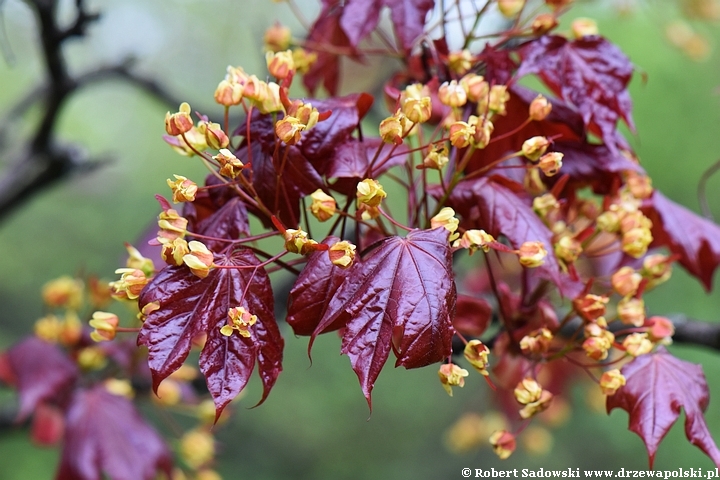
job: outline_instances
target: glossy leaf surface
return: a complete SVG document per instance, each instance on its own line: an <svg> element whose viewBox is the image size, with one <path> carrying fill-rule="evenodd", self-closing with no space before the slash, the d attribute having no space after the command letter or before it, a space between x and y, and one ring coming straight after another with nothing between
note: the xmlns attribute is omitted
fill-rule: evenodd
<svg viewBox="0 0 720 480"><path fill-rule="evenodd" d="M618 407L629 413L629 429L641 437L647 448L651 469L659 444L679 417L681 408L685 411L685 432L688 440L708 455L716 465L720 467L720 452L712 438L703 415L709 404L709 393L702 367L676 358L661 347L657 352L640 356L624 366L622 372L626 379L626 385L620 388L615 394L607 398L607 413Z"/></svg>
<svg viewBox="0 0 720 480"><path fill-rule="evenodd" d="M380 242L352 269L330 302L323 318L313 335L318 334L339 323L345 324L341 352L349 357L353 368L359 378L362 390L369 404L373 385L393 348L397 357L396 365L411 368L420 367L443 360L450 354L453 329L451 324L455 309L456 293L447 230L440 228L435 230L410 232L405 238L389 237Z"/></svg>
<svg viewBox="0 0 720 480"><path fill-rule="evenodd" d="M171 454L158 433L144 421L129 399L109 393L102 384L90 389L77 391L74 396L67 412L64 442L60 465L56 475L56 480L98 480L106 477L115 480L154 480L161 471L170 477L172 468Z"/></svg>
<svg viewBox="0 0 720 480"><path fill-rule="evenodd" d="M208 335L199 359L200 368L206 378L209 391L213 396L218 414L245 386L256 363L263 385L262 402L268 394L281 370L283 341L274 318L272 289L264 268L255 268L259 262L249 249L240 249L229 255L217 255L214 262L220 266L241 268L224 268L212 270L206 278L200 279L191 273L187 267L166 267L146 287L140 297L141 308L151 302L159 302L160 308L148 315L138 338L138 344L149 348L149 363L155 391L163 380L182 365L191 349L193 340L202 335ZM250 338L235 334L228 337L221 334L219 329L228 323L228 309L243 306L252 314L257 316L257 323L250 328Z"/></svg>

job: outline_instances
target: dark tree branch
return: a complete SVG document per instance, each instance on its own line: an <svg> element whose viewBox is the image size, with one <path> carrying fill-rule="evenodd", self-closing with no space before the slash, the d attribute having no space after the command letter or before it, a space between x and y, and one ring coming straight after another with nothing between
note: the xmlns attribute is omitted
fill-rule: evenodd
<svg viewBox="0 0 720 480"><path fill-rule="evenodd" d="M132 61L126 60L116 65L103 67L76 77L70 75L62 47L68 39L84 37L89 26L99 18L99 14L87 12L84 0L75 0L76 16L74 22L65 29L57 24L57 12L58 0L26 0L37 18L41 45L47 76L45 83L34 89L11 109L0 125L0 145L5 137L9 126L34 103L40 101L44 103L42 117L30 138L27 146L5 170L4 175L0 180L0 221L33 195L74 173L91 171L104 163L89 160L78 147L60 145L55 136L57 121L66 103L78 90L98 81L114 77L121 79L152 95L167 104L178 105L178 101L163 89L161 85L153 80L137 75L131 71Z"/></svg>

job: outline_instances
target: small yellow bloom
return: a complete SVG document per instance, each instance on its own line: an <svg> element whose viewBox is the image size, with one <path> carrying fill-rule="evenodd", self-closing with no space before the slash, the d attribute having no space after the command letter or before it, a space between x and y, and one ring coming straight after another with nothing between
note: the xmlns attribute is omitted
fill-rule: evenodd
<svg viewBox="0 0 720 480"><path fill-rule="evenodd" d="M485 376L489 375L487 368L489 362L488 357L490 352L487 346L480 341L475 339L469 341L464 348L464 357L479 373Z"/></svg>
<svg viewBox="0 0 720 480"><path fill-rule="evenodd" d="M342 268L348 268L353 265L356 253L356 246L348 241L341 241L334 244L329 248L328 253L331 263Z"/></svg>
<svg viewBox="0 0 720 480"><path fill-rule="evenodd" d="M192 273L200 278L204 278L208 276L210 269L214 266L213 262L214 258L212 253L202 242L196 241L192 241L188 243L189 253L183 256L183 263L189 267Z"/></svg>
<svg viewBox="0 0 720 480"><path fill-rule="evenodd" d="M114 339L119 322L119 318L114 314L108 312L96 311L89 322L90 327L94 328L94 331L90 333L91 338L96 342L109 341Z"/></svg>
<svg viewBox="0 0 720 480"><path fill-rule="evenodd" d="M236 307L230 308L228 312L228 323L220 329L222 335L227 336L231 336L235 330L242 336L248 338L251 336L250 329L257 321L257 316L250 314L243 306Z"/></svg>
<svg viewBox="0 0 720 480"><path fill-rule="evenodd" d="M371 207L378 207L381 203L383 199L387 197L387 194L380 183L373 179L365 179L358 183L356 193L358 206L363 205Z"/></svg>
<svg viewBox="0 0 720 480"><path fill-rule="evenodd" d="M455 386L464 387L464 377L466 377L470 374L466 370L454 364L442 364L438 372L438 375L442 385L448 395L453 396L452 387Z"/></svg>
<svg viewBox="0 0 720 480"><path fill-rule="evenodd" d="M615 394L618 389L626 384L626 379L618 369L613 369L603 373L600 379L600 386L602 390L603 394L610 396Z"/></svg>
<svg viewBox="0 0 720 480"><path fill-rule="evenodd" d="M535 242L529 241L523 243L518 251L519 259L520 264L528 268L535 268L544 264L547 253L543 243L538 241Z"/></svg>
<svg viewBox="0 0 720 480"><path fill-rule="evenodd" d="M171 188L173 196L173 202L177 203L184 202L190 202L194 201L198 188L195 182L192 181L183 176L177 175L174 174L175 180L167 179L167 185Z"/></svg>
<svg viewBox="0 0 720 480"><path fill-rule="evenodd" d="M334 198L324 192L320 188L310 195L312 202L310 209L311 213L320 221L323 222L328 220L335 214L337 206Z"/></svg>

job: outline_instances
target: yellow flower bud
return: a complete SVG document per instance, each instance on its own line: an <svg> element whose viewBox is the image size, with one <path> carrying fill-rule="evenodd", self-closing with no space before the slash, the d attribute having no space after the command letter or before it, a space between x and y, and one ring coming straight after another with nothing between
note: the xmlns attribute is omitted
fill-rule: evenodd
<svg viewBox="0 0 720 480"><path fill-rule="evenodd" d="M461 78L460 84L464 89L466 91L468 100L476 103L481 102L487 102L490 90L490 86L484 79L484 77L473 73L470 73Z"/></svg>
<svg viewBox="0 0 720 480"><path fill-rule="evenodd" d="M459 235L455 233L459 225L459 220L455 216L455 211L449 207L442 208L438 214L431 218L431 228L433 229L443 227L450 232L449 240L453 242Z"/></svg>
<svg viewBox="0 0 720 480"><path fill-rule="evenodd" d="M472 68L472 64L474 60L472 53L466 49L463 50L449 53L447 63L450 71L458 75L462 75Z"/></svg>
<svg viewBox="0 0 720 480"><path fill-rule="evenodd" d="M492 446L494 453L501 459L507 459L514 451L516 447L516 441L514 435L504 430L500 430L493 433L490 437L489 441Z"/></svg>
<svg viewBox="0 0 720 480"><path fill-rule="evenodd" d="M629 255L635 258L640 258L646 253L649 246L652 242L653 238L649 228L634 228L623 234L622 241L622 250Z"/></svg>
<svg viewBox="0 0 720 480"><path fill-rule="evenodd" d="M284 233L285 243L285 247L288 252L304 255L310 252L312 246L317 244L317 242L308 238L308 233L302 230L288 229Z"/></svg>
<svg viewBox="0 0 720 480"><path fill-rule="evenodd" d="M470 229L464 232L461 239L455 245L469 250L469 254L471 255L479 248L486 252L490 250L489 244L496 241L494 237L483 230Z"/></svg>
<svg viewBox="0 0 720 480"><path fill-rule="evenodd" d="M470 340L466 345L464 349L464 357L479 373L485 376L489 375L487 369L489 362L488 357L490 352L487 346L483 344L480 340Z"/></svg>
<svg viewBox="0 0 720 480"><path fill-rule="evenodd" d="M45 304L51 308L58 308L77 309L82 305L83 299L84 284L82 280L73 278L68 276L62 276L45 284L42 289L42 297Z"/></svg>
<svg viewBox="0 0 720 480"><path fill-rule="evenodd" d="M274 52L269 51L266 55L266 60L268 71L274 77L281 80L287 78L290 74L294 73L295 67L292 53L289 49L284 51Z"/></svg>
<svg viewBox="0 0 720 480"><path fill-rule="evenodd" d="M310 195L312 202L310 208L311 212L319 221L324 222L331 218L335 214L337 206L333 197L327 194L320 189L318 189Z"/></svg>
<svg viewBox="0 0 720 480"><path fill-rule="evenodd" d="M578 39L586 36L599 35L599 30L596 22L589 18L577 18L572 22L571 27L571 31L573 36Z"/></svg>
<svg viewBox="0 0 720 480"><path fill-rule="evenodd" d="M451 144L457 148L466 148L471 142L475 134L475 126L463 121L459 121L452 123L449 129L449 136Z"/></svg>
<svg viewBox="0 0 720 480"><path fill-rule="evenodd" d="M623 340L623 346L628 354L634 357L649 353L653 349L653 344L649 339L647 333L632 333Z"/></svg>
<svg viewBox="0 0 720 480"><path fill-rule="evenodd" d="M330 246L328 253L331 263L342 268L348 268L353 265L356 253L356 246L348 241L341 241Z"/></svg>
<svg viewBox="0 0 720 480"><path fill-rule="evenodd" d="M529 119L536 121L541 121L545 119L550 113L552 109L552 104L542 95L538 95L531 103L529 107Z"/></svg>
<svg viewBox="0 0 720 480"><path fill-rule="evenodd" d="M527 355L540 355L547 352L553 339L553 336L549 329L543 327L532 332L522 338L519 344L523 353Z"/></svg>
<svg viewBox="0 0 720 480"><path fill-rule="evenodd" d="M219 171L220 175L234 179L238 176L244 167L244 165L229 149L220 149L218 154L212 157L215 160L222 166Z"/></svg>
<svg viewBox="0 0 720 480"><path fill-rule="evenodd" d="M161 255L168 265L179 266L183 264L183 257L191 252L190 251L187 241L182 238L177 238L172 241L162 244Z"/></svg>
<svg viewBox="0 0 720 480"><path fill-rule="evenodd" d="M506 85L493 85L490 89L488 105L488 109L492 112L502 115L506 115L506 104L510 97ZM478 113L484 113L483 111Z"/></svg>
<svg viewBox="0 0 720 480"><path fill-rule="evenodd" d="M178 136L189 131L194 125L190 115L191 109L188 103L184 102L180 106L178 112L172 114L169 112L166 113L165 122L165 128L167 133L172 136Z"/></svg>
<svg viewBox="0 0 720 480"><path fill-rule="evenodd" d="M95 342L109 341L114 339L116 334L116 330L119 323L119 318L115 314L99 311L93 312L93 314L89 324L94 330L90 335Z"/></svg>
<svg viewBox="0 0 720 480"><path fill-rule="evenodd" d="M562 165L562 159L564 155L559 152L551 152L547 153L540 158L538 162L538 166L543 172L547 176L552 176L558 173Z"/></svg>
<svg viewBox="0 0 720 480"><path fill-rule="evenodd" d="M600 387L602 390L603 394L610 396L615 394L619 388L626 384L626 379L622 374L619 369L613 369L603 373L600 379Z"/></svg>
<svg viewBox="0 0 720 480"><path fill-rule="evenodd" d="M531 161L534 162L539 160L541 156L545 154L551 142L546 137L540 136L535 136L525 141L522 146L522 151L523 155Z"/></svg>
<svg viewBox="0 0 720 480"><path fill-rule="evenodd" d="M276 122L275 127L275 133L281 141L289 145L293 145L300 141L301 137L301 132L306 129L306 126L297 118L290 116L285 116L284 118Z"/></svg>
<svg viewBox="0 0 720 480"><path fill-rule="evenodd" d="M292 51L293 56L293 60L295 67L296 72L302 74L307 73L311 67L317 60L317 52L309 52L302 48L297 48Z"/></svg>
<svg viewBox="0 0 720 480"><path fill-rule="evenodd" d="M505 17L509 18L513 18L524 8L525 4L525 0L498 0L498 9Z"/></svg>
<svg viewBox="0 0 720 480"><path fill-rule="evenodd" d="M542 242L537 241L535 242L529 241L523 243L518 251L519 259L520 264L528 268L533 268L538 267L544 264L545 258L547 256L547 252Z"/></svg>
<svg viewBox="0 0 720 480"><path fill-rule="evenodd" d="M424 96L418 99L414 98L409 98L404 101L402 109L404 115L413 123L424 123L430 119L432 112L431 98L428 96Z"/></svg>
<svg viewBox="0 0 720 480"><path fill-rule="evenodd" d="M167 184L172 190L173 198L173 202L177 203L184 202L190 202L194 201L198 188L196 184L192 181L183 176L173 174L176 180L174 181L167 179Z"/></svg>
<svg viewBox="0 0 720 480"><path fill-rule="evenodd" d="M269 27L265 32L264 37L264 44L266 49L271 52L278 52L286 50L289 48L292 36L290 29L276 22L273 26Z"/></svg>
<svg viewBox="0 0 720 480"><path fill-rule="evenodd" d="M380 183L373 179L365 179L358 183L356 193L358 206L362 205L366 205L370 207L378 207L381 203L383 199L387 197L387 195Z"/></svg>
<svg viewBox="0 0 720 480"><path fill-rule="evenodd" d="M514 395L519 404L526 405L539 400L541 397L542 389L538 383L532 378L526 378L519 382L514 390Z"/></svg>
<svg viewBox="0 0 720 480"><path fill-rule="evenodd" d="M639 327L643 326L645 319L645 307L643 299L639 298L625 297L617 304L617 314L622 323Z"/></svg>
<svg viewBox="0 0 720 480"><path fill-rule="evenodd" d="M236 83L231 83L230 81L223 79L218 85L215 91L214 96L215 101L219 104L227 107L240 104L242 100L244 87L240 84Z"/></svg>
<svg viewBox="0 0 720 480"><path fill-rule="evenodd" d="M240 335L247 338L251 336L249 329L257 322L257 316L250 314L243 306L230 308L228 311L228 324L220 328L220 333L225 336L231 336L235 330Z"/></svg>
<svg viewBox="0 0 720 480"><path fill-rule="evenodd" d="M445 105L452 107L461 107L467 103L467 94L465 90L456 80L452 80L452 81L441 84L438 91L438 100Z"/></svg>
<svg viewBox="0 0 720 480"><path fill-rule="evenodd" d="M138 298L142 290L148 281L146 275L142 270L130 268L120 268L115 271L116 274L121 274L121 279L114 282L110 282L110 286L113 292L113 297L119 299L127 299L134 300Z"/></svg>
<svg viewBox="0 0 720 480"><path fill-rule="evenodd" d="M441 365L438 374L440 380L443 387L448 394L448 395L453 396L452 387L455 386L464 387L464 377L466 377L470 374L466 370L454 364L450 363Z"/></svg>
<svg viewBox="0 0 720 480"><path fill-rule="evenodd" d="M204 278L208 276L210 269L214 266L213 262L214 258L212 253L202 242L196 241L192 241L188 243L189 253L183 256L183 263L189 267L192 273L200 278Z"/></svg>
<svg viewBox="0 0 720 480"><path fill-rule="evenodd" d="M575 262L583 251L581 242L569 235L561 237L554 246L554 250L557 257L558 258L566 263L571 263Z"/></svg>
<svg viewBox="0 0 720 480"><path fill-rule="evenodd" d="M180 446L179 450L180 456L187 465L194 469L196 469L210 462L215 457L215 445L213 437L209 432L203 429L195 429L184 434L180 441Z"/></svg>
<svg viewBox="0 0 720 480"><path fill-rule="evenodd" d="M638 288L642 279L641 275L635 271L632 267L625 266L622 267L613 274L611 278L611 283L614 290L623 297L634 295Z"/></svg>

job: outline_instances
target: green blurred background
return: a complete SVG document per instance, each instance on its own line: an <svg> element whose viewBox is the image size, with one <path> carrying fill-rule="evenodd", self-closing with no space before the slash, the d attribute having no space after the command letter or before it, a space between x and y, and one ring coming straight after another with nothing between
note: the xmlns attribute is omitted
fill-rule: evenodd
<svg viewBox="0 0 720 480"><path fill-rule="evenodd" d="M230 423L217 432L223 446L217 468L226 479L459 479L461 468L572 468L645 469L648 462L642 441L627 429L627 413L618 410L608 417L587 403L587 385L579 383L571 398L571 418L552 431L553 446L546 454L532 454L522 447L508 460L500 462L486 446L461 455L450 453L443 440L448 427L465 412L484 412L488 407L487 384L475 375L450 399L438 384L436 368L409 371L386 368L375 386L371 418L347 358L339 356L339 340L331 335L316 341L311 368L306 355L306 338L296 338L283 326L287 342L283 374L264 406L249 410L260 395L253 382ZM122 241L134 242L153 221L158 209L152 195L166 191L165 179L176 173L198 178L202 171L196 162L176 156L161 142L165 105L121 82L106 82L86 90L74 98L63 113L58 132L63 139L84 145L92 156L112 159L110 164L90 174L75 177L35 197L0 226L0 348L5 348L30 331L35 320L43 314L39 291L45 282L58 276L88 271L110 279L123 254ZM698 63L665 42L664 27L675 15L671 2L638 2L631 15L621 15L616 7L620 2L603 1L580 4L566 19L589 15L597 20L601 32L624 50L648 81L637 74L631 86L637 132L632 141L655 186L669 197L697 211L696 186L703 171L719 157L720 148L720 29L710 24L699 25L713 49L706 61ZM264 72L260 40L265 27L278 17L300 35L302 30L283 4L222 0L103 0L88 3L104 14L87 39L67 46L72 71L78 72L134 54L138 57L138 70L163 82L171 92L200 109L211 104L212 94L227 65L241 65L249 72ZM0 111L4 111L43 75L34 20L27 6L18 0L7 0L1 9L14 63L0 62ZM33 447L24 431L0 432L0 480L51 479L59 452ZM719 319L720 293L706 294L697 282L676 268L673 279L648 297L652 313L680 312L705 320ZM712 467L711 461L684 439L682 418L659 448L656 468ZM711 389L711 404L706 416L712 433L720 440L720 354L678 346L671 349L678 357L703 364ZM377 90L384 66L373 76L345 83L344 91ZM14 121L15 141L21 141L41 112L34 110ZM708 199L720 215L720 176L709 181ZM318 8L311 0L303 8L310 19ZM0 391L0 406L12 400L9 393ZM62 2L69 21L73 2ZM5 167L10 157L2 151L0 169Z"/></svg>

